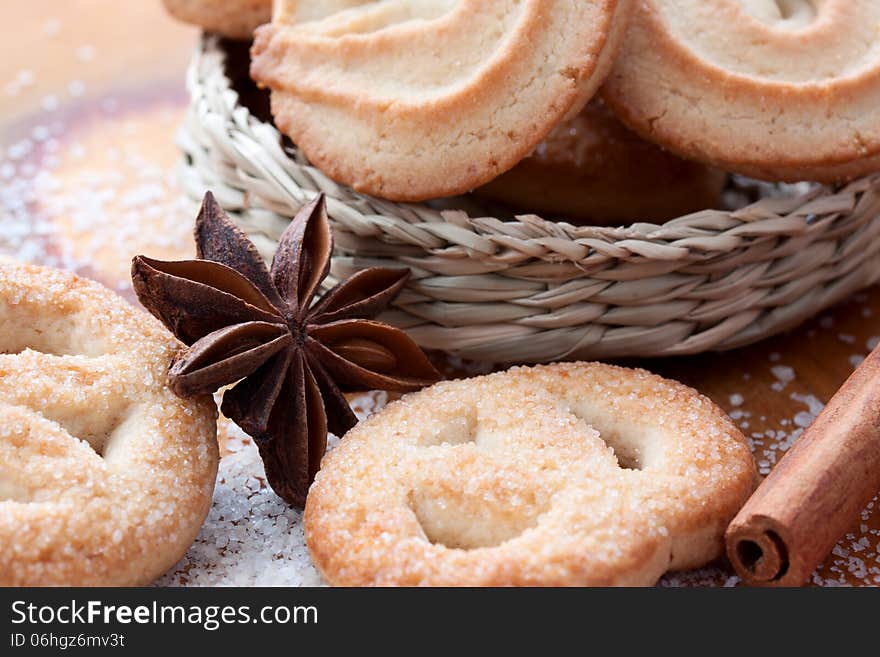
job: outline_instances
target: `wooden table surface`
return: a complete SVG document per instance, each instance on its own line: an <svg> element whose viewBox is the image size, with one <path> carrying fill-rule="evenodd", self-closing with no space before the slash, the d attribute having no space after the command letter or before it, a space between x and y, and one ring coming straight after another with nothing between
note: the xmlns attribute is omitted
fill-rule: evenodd
<svg viewBox="0 0 880 657"><path fill-rule="evenodd" d="M173 137L186 103L185 69L197 32L166 17L158 0L122 3L111 0L31 0L0 5L0 20L4 26L4 57L0 58L0 255L76 269L126 293L130 258L137 252L167 259L191 256L192 205L175 189L174 166L178 157ZM795 331L735 352L639 363L645 367L694 386L726 409L751 440L761 472L766 473L880 338L880 289L867 290ZM880 513L876 498L813 577L815 585L880 585ZM665 584L734 584L731 572L722 566L665 578Z"/></svg>

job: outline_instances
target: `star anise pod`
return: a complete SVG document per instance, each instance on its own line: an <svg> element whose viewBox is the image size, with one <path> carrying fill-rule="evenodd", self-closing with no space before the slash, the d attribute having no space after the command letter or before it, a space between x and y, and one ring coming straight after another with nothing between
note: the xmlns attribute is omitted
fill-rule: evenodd
<svg viewBox="0 0 880 657"><path fill-rule="evenodd" d="M205 197L195 227L198 261L164 262L138 256L133 259L132 280L140 302L189 347L174 360L167 375L170 387L181 397L211 393L228 384L238 383L224 394L221 411L255 439L264 462L269 483L282 498L301 508L325 450L328 430L342 437L357 421L342 392L375 389L412 392L439 379L439 374L412 339L399 329L372 320L397 296L409 274L408 270L370 268L359 272L312 303L321 283L329 272L332 237L323 194L301 209L282 235L269 270L251 242L230 220L209 192Z"/></svg>

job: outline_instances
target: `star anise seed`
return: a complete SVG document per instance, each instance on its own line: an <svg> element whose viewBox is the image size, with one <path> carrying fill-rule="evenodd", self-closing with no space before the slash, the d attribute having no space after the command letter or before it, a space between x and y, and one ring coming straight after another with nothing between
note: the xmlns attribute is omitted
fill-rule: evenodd
<svg viewBox="0 0 880 657"><path fill-rule="evenodd" d="M173 361L168 373L169 386L180 396L206 394L235 383L223 396L222 412L256 439L271 487L288 502L301 508L324 454L328 430L342 437L357 421L342 392L375 389L412 392L441 378L414 341L401 330L373 320L397 297L409 274L408 270L373 268L359 272L312 303L329 270L333 244L323 193L301 209L281 237L271 268L267 268L254 245L225 214L210 192L205 196L195 227L198 261L165 262L137 256L132 263L132 280L140 302L189 347Z"/></svg>

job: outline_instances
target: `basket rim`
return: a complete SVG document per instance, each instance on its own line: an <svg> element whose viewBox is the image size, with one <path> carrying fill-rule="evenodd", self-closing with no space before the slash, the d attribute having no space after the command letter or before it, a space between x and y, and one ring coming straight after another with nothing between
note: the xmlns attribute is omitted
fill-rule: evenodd
<svg viewBox="0 0 880 657"><path fill-rule="evenodd" d="M779 186L758 184L737 192L737 199L761 198L732 210L706 210L658 224L636 223L626 227L577 226L529 215L510 220L423 204L396 203L356 193L311 167L295 146L285 149L282 134L242 105L234 82L248 79L238 60L228 62L217 37L204 36L188 69L190 105L177 142L187 157L180 168L182 188L196 202L209 188L266 258L270 258L295 211L321 191L325 192L336 244L330 279L345 277L366 266L408 267L413 274L385 320L407 331L421 346L487 362L546 362L555 360L674 356L743 346L788 329L864 286L880 281L880 172L835 188L819 185Z"/></svg>

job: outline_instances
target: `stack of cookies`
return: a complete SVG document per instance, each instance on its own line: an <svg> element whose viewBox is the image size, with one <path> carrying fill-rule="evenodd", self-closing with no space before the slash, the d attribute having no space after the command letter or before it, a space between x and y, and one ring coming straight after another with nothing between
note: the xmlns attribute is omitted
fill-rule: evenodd
<svg viewBox="0 0 880 657"><path fill-rule="evenodd" d="M471 192L525 210L561 218L613 224L644 220L658 221L716 205L728 171L770 181L839 183L880 170L880 3L848 0L596 0L588 2L529 0L489 3L472 0L164 0L172 14L233 39L253 38L251 75L257 84L270 90L274 123L330 178L363 193L395 201L419 201Z"/></svg>

